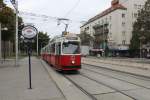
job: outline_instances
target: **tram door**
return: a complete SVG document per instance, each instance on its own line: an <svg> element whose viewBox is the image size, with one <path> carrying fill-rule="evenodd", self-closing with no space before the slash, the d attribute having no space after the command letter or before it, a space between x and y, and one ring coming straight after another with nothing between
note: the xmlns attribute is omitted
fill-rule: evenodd
<svg viewBox="0 0 150 100"><path fill-rule="evenodd" d="M60 42L56 44L56 54L55 63L58 69L62 66L60 66L61 64L61 43Z"/></svg>

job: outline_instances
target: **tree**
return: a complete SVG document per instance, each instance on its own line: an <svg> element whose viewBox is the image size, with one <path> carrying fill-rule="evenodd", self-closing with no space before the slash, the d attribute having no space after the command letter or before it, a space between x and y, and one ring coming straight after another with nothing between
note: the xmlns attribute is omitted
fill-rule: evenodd
<svg viewBox="0 0 150 100"><path fill-rule="evenodd" d="M90 42L93 41L93 37L89 34L88 34L85 32L81 32L79 35L79 36L81 40L81 44L84 45L90 45Z"/></svg>
<svg viewBox="0 0 150 100"><path fill-rule="evenodd" d="M150 0L146 0L148 1L146 2L144 8L140 11L138 12L138 16L137 20L134 24L133 26L132 37L130 46L130 50L136 50L140 48L140 42L144 43L145 44L149 43L150 41ZM141 41L140 39L141 37L145 37L145 39Z"/></svg>
<svg viewBox="0 0 150 100"><path fill-rule="evenodd" d="M6 6L4 6L0 13L0 22L2 23L2 27L7 27L8 30L6 31L2 31L2 40L4 40L4 41L12 39L13 36L14 38L15 27L15 23L14 25L15 21L14 18L15 20L15 15L12 9Z"/></svg>
<svg viewBox="0 0 150 100"><path fill-rule="evenodd" d="M39 32L38 35L38 50L40 55L40 52L41 48L42 48L47 45L50 39L46 32L45 33L43 32ZM19 40L21 41L20 44L20 49L23 53L24 52L27 50L27 45L24 40L26 39L22 38ZM32 45L31 48L32 46L32 51L35 51L36 53L37 47L37 36L36 38L35 36L34 41L31 45Z"/></svg>
<svg viewBox="0 0 150 100"><path fill-rule="evenodd" d="M48 43L50 39L47 33L41 32L38 33L39 44L38 47L39 45L39 50L48 44Z"/></svg>
<svg viewBox="0 0 150 100"><path fill-rule="evenodd" d="M1 7L0 12L0 21L2 24L2 28L6 28L5 27L9 30L2 30L2 40L4 41L4 45L3 43L4 46L3 49L4 47L4 55L5 53L6 41L10 41L14 43L15 44L15 14L13 9L7 6L3 3L3 0L0 0L0 9ZM23 21L21 17L18 17L18 25L20 26ZM13 45L13 49L15 46L15 45ZM19 33L18 35L20 36Z"/></svg>
<svg viewBox="0 0 150 100"><path fill-rule="evenodd" d="M3 0L0 0L0 7L1 9L4 5Z"/></svg>

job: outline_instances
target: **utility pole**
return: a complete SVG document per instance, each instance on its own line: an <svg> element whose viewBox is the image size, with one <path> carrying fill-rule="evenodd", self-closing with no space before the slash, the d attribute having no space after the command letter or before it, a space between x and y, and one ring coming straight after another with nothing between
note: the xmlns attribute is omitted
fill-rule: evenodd
<svg viewBox="0 0 150 100"><path fill-rule="evenodd" d="M18 66L18 1L16 0L15 4L16 12L16 39L15 37L16 41L16 66Z"/></svg>
<svg viewBox="0 0 150 100"><path fill-rule="evenodd" d="M104 21L102 24L103 35L102 33L103 37L102 35L103 39L102 45L104 54L103 56L105 57L105 49L104 42L105 44L104 33Z"/></svg>
<svg viewBox="0 0 150 100"><path fill-rule="evenodd" d="M0 21L0 60L2 57L2 49L1 45L2 47L1 43L2 39L1 41L2 37L1 36L2 26ZM1 12L3 7L0 1L0 12Z"/></svg>
<svg viewBox="0 0 150 100"><path fill-rule="evenodd" d="M0 25L0 60L2 57L2 53L1 40L1 32L2 28L1 27L1 22Z"/></svg>
<svg viewBox="0 0 150 100"><path fill-rule="evenodd" d="M16 59L15 63L17 67L18 65L18 0L10 0L16 11L16 19L15 17L16 21L16 24L15 22L16 26L16 36L15 38L16 42L15 40L16 48L15 47L16 54Z"/></svg>
<svg viewBox="0 0 150 100"><path fill-rule="evenodd" d="M38 41L39 43L38 38L39 40L38 36L38 32L37 35L37 57L38 55L38 51L39 53L38 48L39 48L38 45L39 44Z"/></svg>

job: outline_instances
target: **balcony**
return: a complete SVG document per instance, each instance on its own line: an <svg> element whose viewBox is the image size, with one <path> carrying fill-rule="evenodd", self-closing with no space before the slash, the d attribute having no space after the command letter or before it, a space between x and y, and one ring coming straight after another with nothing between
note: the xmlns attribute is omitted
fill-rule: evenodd
<svg viewBox="0 0 150 100"><path fill-rule="evenodd" d="M95 32L94 36L100 36L105 34L106 36L109 32L108 25L108 23L106 23L102 25L98 24L94 26L93 25L93 30L94 28Z"/></svg>

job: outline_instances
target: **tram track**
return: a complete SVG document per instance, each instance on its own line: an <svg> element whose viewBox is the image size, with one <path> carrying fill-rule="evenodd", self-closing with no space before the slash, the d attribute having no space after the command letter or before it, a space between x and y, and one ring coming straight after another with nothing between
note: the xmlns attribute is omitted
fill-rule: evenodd
<svg viewBox="0 0 150 100"><path fill-rule="evenodd" d="M66 75L62 75L71 82L79 89L93 100L99 100L97 98L87 91L79 85Z"/></svg>
<svg viewBox="0 0 150 100"><path fill-rule="evenodd" d="M106 70L113 71L114 72L126 74L126 75L130 75L130 76L135 78L138 79L146 81L150 81L150 77L141 75L128 72L117 70L109 68L108 68L101 66L94 65L90 64L82 63L82 65L87 65L92 66L96 68L100 68ZM111 64L110 63L110 65L111 65Z"/></svg>
<svg viewBox="0 0 150 100"><path fill-rule="evenodd" d="M115 91L125 95L133 99L133 100L141 100L141 99L140 98L140 96L136 97L134 94L134 97L131 93L130 95L131 92L128 91L136 91L141 90L150 91L150 87L144 86L143 84L141 85L139 85L139 83L130 82L130 81L123 79L117 78L115 78L119 76L114 76L114 77L110 74L106 75L108 74L106 72L102 73L97 73L99 72L97 67L97 71L95 68L96 71L90 70L86 68L85 69L83 65L82 67L82 71L80 72L80 76L81 75L92 80L101 84L115 90ZM104 81L98 80L98 78L96 78L93 76L94 75L98 77L97 75L99 74L102 75L102 76L117 80L121 81L125 83L127 83L138 86L139 88L125 90L121 90L117 88L112 85L111 86L108 82L108 84ZM149 77L147 80L147 76L146 79L142 79L145 78L145 77L138 76L141 78L137 78L136 76L132 78L138 79L142 81L147 81L148 84L150 82ZM132 76L134 76L128 73L123 73L124 76L124 74L127 75L131 75L129 78ZM146 98L149 98L149 95L148 97L144 97L144 99L142 99L143 100L150 100ZM91 76L92 75L88 74L86 73L90 73L90 72L94 74ZM113 73L116 72L118 71L114 71L113 69ZM118 74L122 73L119 71L120 72L116 74ZM149 94L148 92L145 94ZM88 72L85 71L87 70ZM108 72L109 73L110 69ZM141 97L142 98L144 95ZM106 68L105 70L107 70ZM147 85L149 86L149 84Z"/></svg>
<svg viewBox="0 0 150 100"><path fill-rule="evenodd" d="M117 92L122 94L128 97L134 99L132 100L137 100L137 99L127 94L120 90L106 84L102 82L100 82L82 73L79 74L85 77L98 83L110 88L116 91Z"/></svg>
<svg viewBox="0 0 150 100"><path fill-rule="evenodd" d="M129 91L127 90L120 90L106 84L102 82L100 82L86 75L81 72L78 74L81 75L81 76L86 78L99 84L107 87L113 90L114 90L114 92L110 92L98 94L91 94L87 91L81 86L73 80L73 78L68 77L70 76L64 75L64 77L70 81L82 91L88 95L93 99L91 100L99 100L93 95L100 95L112 93L119 93L128 97L132 99L133 100L137 100L137 99L123 92L124 91ZM133 90L132 88L131 90Z"/></svg>
<svg viewBox="0 0 150 100"><path fill-rule="evenodd" d="M142 85L137 84L132 82L130 82L124 79L114 77L110 75L99 72L86 68L82 68L82 69L90 71L104 76L115 79L125 82L131 84L141 87L146 89L150 89L150 88L146 87Z"/></svg>
<svg viewBox="0 0 150 100"><path fill-rule="evenodd" d="M100 96L105 95L114 94L118 93L126 97L130 100L132 99L133 100L141 100L137 97L133 96L132 95L127 93L129 91L135 91L143 88L148 89L150 89L150 88L144 87L146 86L141 86L141 85L126 81L126 80L121 79L108 75L103 73L99 73L95 71L91 70L88 69L90 68L87 68L83 67L88 64L83 64L84 66L83 66L81 71L79 71L81 72L75 75L70 75L62 74L64 78L65 78L73 84L74 84L74 86L84 93L86 95L92 100L99 100L101 99L97 98L98 94ZM87 88L83 86L83 84L75 79L74 80L74 76L76 76L75 78L85 77L85 78L89 79L89 80L97 83L98 84L102 85L111 89L115 91L103 92L105 93L99 93L95 94L90 92ZM117 86L117 87L114 85L108 84L106 83L107 81L96 80L99 78L94 78L93 76L96 76L97 73L97 75L99 74L104 76L110 78L121 81L126 84L127 87L129 83L130 84L135 85L138 87L129 88L127 89L123 88L119 89L121 88ZM87 70L91 75L93 72L93 75L92 76L90 75L89 76L87 72L86 74ZM89 65L93 67L95 65ZM100 67L94 67L98 69ZM119 100L121 99L117 99L115 100ZM128 73L124 73L127 74L128 76ZM120 70L119 73L121 73ZM106 70L105 67L104 69ZM62 90L61 92L63 93ZM117 96L119 95L114 95ZM149 79L148 81L150 81ZM90 86L89 84L88 86ZM92 89L94 89L93 87ZM106 100L108 100L107 98ZM139 87L141 88L138 88Z"/></svg>
<svg viewBox="0 0 150 100"><path fill-rule="evenodd" d="M128 97L132 99L133 100L139 100L138 97L132 96L132 95L127 93L127 91L135 91L141 89L145 89L150 90L150 87L147 87L143 85L141 85L135 82L136 83L132 82L131 82L127 80L115 77L116 76L112 76L106 73L102 73L97 71L91 70L88 68L86 68L82 67L82 70L88 70L90 72L97 74L99 74L106 77L121 81L125 83L131 84L136 86L140 88L131 89L123 90L121 90L111 85L107 84L106 83L102 81L102 82L97 80L94 78L85 73L84 74L81 70L79 74L80 75L84 77L89 79L90 80L100 84L109 88L116 91L113 92L109 92L112 93L119 93ZM117 71L120 72L116 74L121 74L122 76L125 75L126 78L127 75L131 75L129 76L132 77L136 79L144 81L148 81L148 82L150 81L149 78L140 76L136 77L138 76L132 74L119 71ZM66 78L74 84L76 84L77 87L83 89L81 90L85 90L83 91L89 94L93 96L92 97L95 95L109 94L110 93L95 94L91 94L84 89L84 88L79 85L81 84L76 83L73 78L69 78L69 77L65 75L65 79ZM110 69L106 69L104 68L105 70L114 71L112 72L117 72L116 69L115 71ZM99 68L99 69L103 69L102 68L96 66L97 70ZM91 65L89 66L93 66L95 65ZM92 100L96 100L98 99L94 99ZM121 73L122 73L124 74L122 75ZM88 64L83 64L86 65Z"/></svg>

